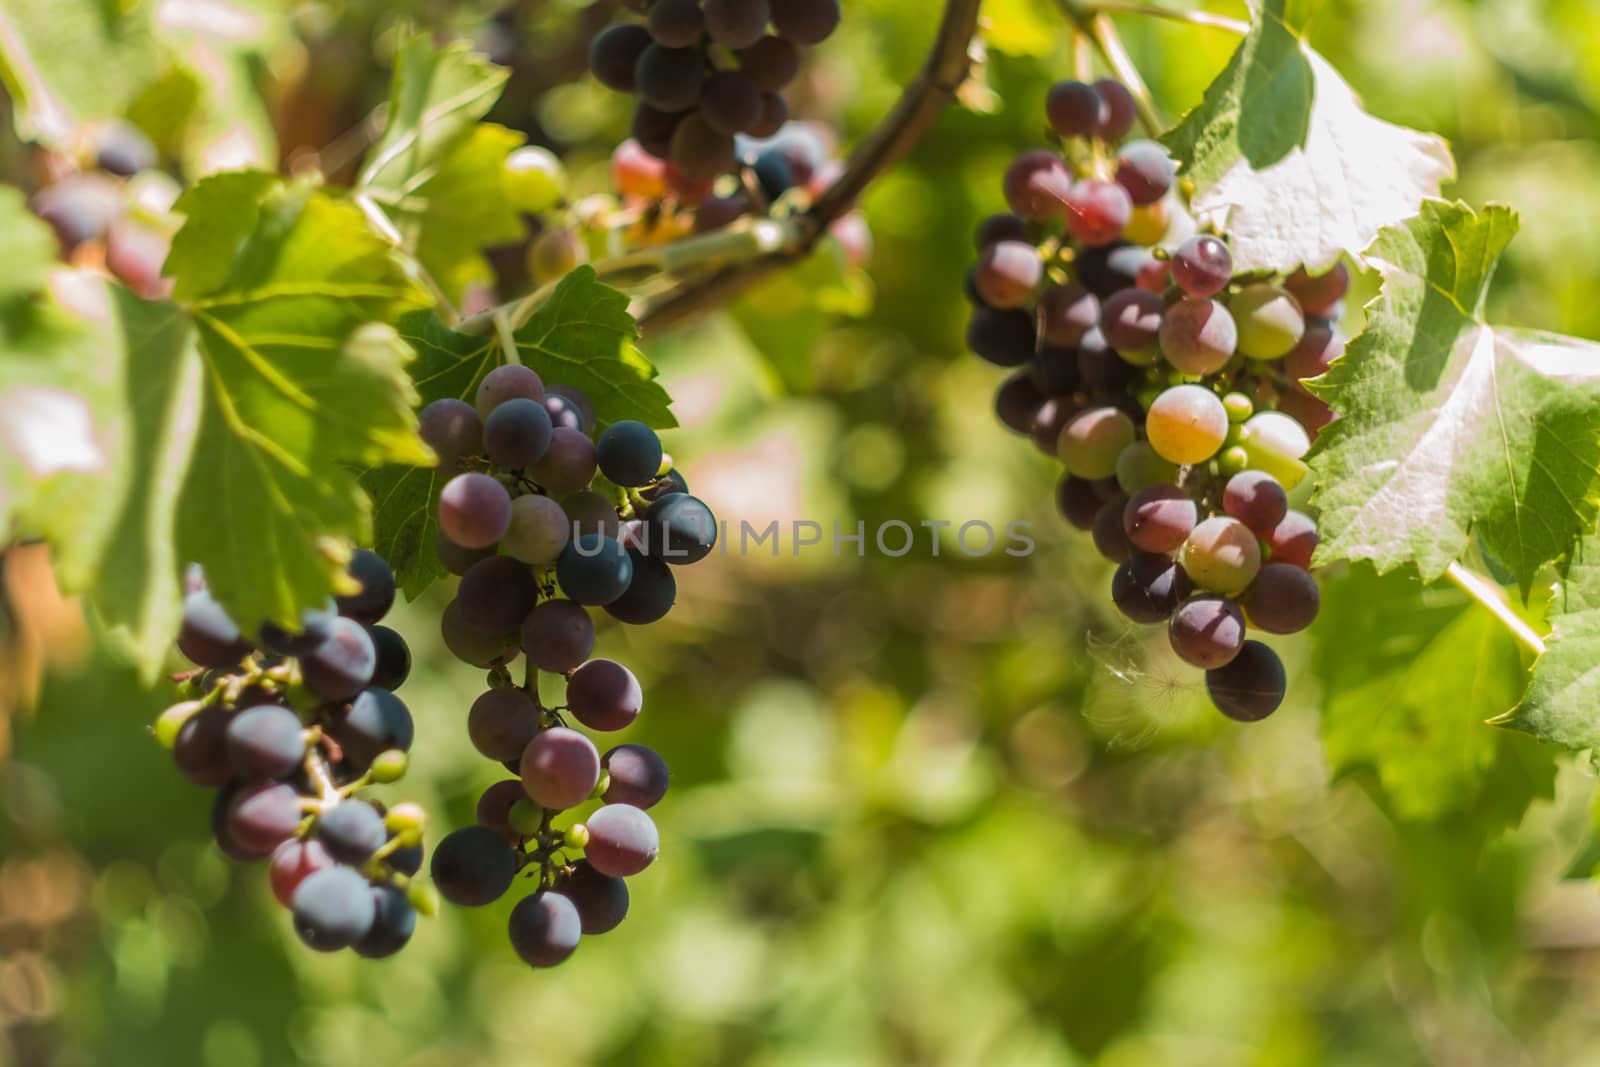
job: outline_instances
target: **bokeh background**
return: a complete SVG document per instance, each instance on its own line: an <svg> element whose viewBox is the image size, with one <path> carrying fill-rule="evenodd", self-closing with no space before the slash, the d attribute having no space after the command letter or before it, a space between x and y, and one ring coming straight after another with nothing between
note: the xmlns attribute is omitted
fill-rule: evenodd
<svg viewBox="0 0 1600 1067"><path fill-rule="evenodd" d="M1402 575L1329 574L1325 621L1311 637L1280 642L1292 672L1290 702L1270 721L1242 729L1208 709L1195 677L1114 616L1105 564L1051 513L1054 465L991 417L996 372L962 353L962 283L975 221L1000 206L999 175L1009 156L1040 138L1045 86L1072 71L1067 30L1049 0L990 0L983 79L904 165L875 184L864 203L877 250L863 275L823 262L769 284L727 312L648 343L685 425L667 441L695 488L732 521L1032 520L1038 549L1028 560L921 548L905 558L717 556L687 573L671 618L641 631L605 630L600 648L640 672L647 709L629 736L658 748L673 766L660 862L637 880L629 920L552 972L525 969L505 945L503 905L425 922L409 950L381 965L303 951L257 869L233 867L207 842L208 799L174 772L146 727L171 694L146 691L98 642L77 604L57 598L42 549L6 552L0 638L0 1063L30 1067L235 1067L629 1065L1100 1067L1425 1064L1600 1064L1600 900L1591 882L1561 878L1590 839L1591 768L1569 759L1520 823L1498 803L1506 766L1550 757L1463 717L1437 679L1477 663L1473 610ZM1461 198L1510 201L1524 213L1490 306L1494 320L1600 338L1600 8L1593 0L1328 0L1312 36L1381 117L1445 134L1457 154ZM566 158L579 191L604 191L606 155L625 131L627 103L581 76L584 47L613 7L570 0L302 3L206 4L262 17L243 90L287 165L336 140L384 97L394 40L406 21L474 40L515 72L493 119L525 130ZM483 679L446 656L436 637L443 588L394 614L418 661L403 695L419 721L411 775L385 795L424 802L437 835L468 820L478 791L498 776L467 744L464 716ZM811 61L794 109L835 129L848 148L891 104L932 34L935 0L847 0L844 27ZM1118 23L1169 117L1192 107L1235 43L1219 31L1123 16ZM1329 760L1322 716L1381 712L1391 701L1419 709L1367 755ZM1348 675L1373 668L1372 684L1351 693ZM134 117L159 127L159 101ZM6 133L5 167L22 158Z"/></svg>

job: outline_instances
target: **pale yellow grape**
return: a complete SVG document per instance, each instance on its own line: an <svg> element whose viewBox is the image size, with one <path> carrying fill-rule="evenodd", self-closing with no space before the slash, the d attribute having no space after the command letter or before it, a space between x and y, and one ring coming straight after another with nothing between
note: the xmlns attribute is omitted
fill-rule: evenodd
<svg viewBox="0 0 1600 1067"><path fill-rule="evenodd" d="M510 153L505 160L502 181L506 199L516 210L532 214L546 212L557 206L565 196L566 176L561 161L546 149L538 146L525 146Z"/></svg>
<svg viewBox="0 0 1600 1067"><path fill-rule="evenodd" d="M1226 595L1237 595L1250 586L1261 566L1260 548L1256 537L1242 522L1227 516L1215 516L1198 523L1181 548L1180 560L1186 572L1198 588Z"/></svg>
<svg viewBox="0 0 1600 1067"><path fill-rule="evenodd" d="M1058 455L1069 473L1081 478L1094 479L1109 477L1115 473L1118 458L1123 449L1134 442L1136 435L1134 424L1127 414L1113 407L1097 407L1078 414L1063 429L1058 440Z"/></svg>
<svg viewBox="0 0 1600 1067"><path fill-rule="evenodd" d="M1166 389L1151 405L1146 416L1146 429L1151 447L1163 458L1178 464L1195 464L1210 459L1222 447L1230 426L1227 412L1221 400L1209 390L1199 385L1185 384Z"/></svg>
<svg viewBox="0 0 1600 1067"><path fill-rule="evenodd" d="M1299 422L1290 416L1278 411L1267 411L1255 414L1244 423L1243 436L1248 441L1271 448L1284 456L1297 460L1303 458L1311 446L1310 438Z"/></svg>
<svg viewBox="0 0 1600 1067"><path fill-rule="evenodd" d="M1267 284L1258 284L1243 288L1228 304L1238 330L1237 350L1248 358L1260 360L1274 360L1287 355L1299 342L1305 331L1305 318L1298 302L1287 290Z"/></svg>

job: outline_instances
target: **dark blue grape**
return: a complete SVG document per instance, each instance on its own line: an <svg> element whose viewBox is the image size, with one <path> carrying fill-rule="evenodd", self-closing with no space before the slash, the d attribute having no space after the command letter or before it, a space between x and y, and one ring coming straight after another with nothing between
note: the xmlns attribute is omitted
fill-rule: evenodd
<svg viewBox="0 0 1600 1067"><path fill-rule="evenodd" d="M511 884L517 869L516 857L508 843L495 830L482 826L469 826L454 831L441 840L434 850L430 871L436 887L445 899L460 906L483 906L499 898Z"/></svg>
<svg viewBox="0 0 1600 1067"><path fill-rule="evenodd" d="M1241 722L1257 722L1273 713L1282 702L1286 689L1286 675L1282 662L1271 648L1258 641L1246 640L1232 659L1225 665L1205 671L1207 690L1214 704L1227 716Z"/></svg>
<svg viewBox="0 0 1600 1067"><path fill-rule="evenodd" d="M554 391L555 387L551 387L545 398L544 406L551 420L553 429L569 429L584 433L588 425L581 410L575 401L565 395Z"/></svg>
<svg viewBox="0 0 1600 1067"><path fill-rule="evenodd" d="M185 778L197 785L208 787L220 786L232 779L233 771L227 753L226 734L232 716L220 706L212 705L203 708L189 717L178 730L173 749L174 762Z"/></svg>
<svg viewBox="0 0 1600 1067"><path fill-rule="evenodd" d="M302 657L310 654L323 644L331 635L337 612L334 602L330 601L322 608L305 610L301 614L298 627L292 631L271 621L261 624L258 633L258 643L265 649L283 657Z"/></svg>
<svg viewBox="0 0 1600 1067"><path fill-rule="evenodd" d="M557 561L556 576L561 588L568 598L579 604L599 606L611 603L626 592L633 577L633 565L630 554L611 538L600 534L586 533L580 535L568 544Z"/></svg>
<svg viewBox="0 0 1600 1067"><path fill-rule="evenodd" d="M376 553L366 549L357 549L352 555L347 571L362 587L359 593L336 598L336 606L339 614L370 626L382 619L393 605L397 590L394 572L387 562Z"/></svg>
<svg viewBox="0 0 1600 1067"><path fill-rule="evenodd" d="M294 712L280 705L262 704L234 713L226 729L227 758L230 766L239 778L252 781L282 778L292 773L304 759L306 746L303 724Z"/></svg>
<svg viewBox="0 0 1600 1067"><path fill-rule="evenodd" d="M415 875L421 868L424 857L424 849L420 844L396 849L385 856L383 860L384 865L393 871L408 876Z"/></svg>
<svg viewBox="0 0 1600 1067"><path fill-rule="evenodd" d="M650 505L645 514L649 554L673 565L688 565L705 558L715 546L718 532L716 518L707 505L697 498L686 493L671 493L660 497Z"/></svg>
<svg viewBox="0 0 1600 1067"><path fill-rule="evenodd" d="M653 43L650 34L644 26L634 23L617 23L602 30L592 41L589 51L589 69L602 84L618 92L632 93L636 85L634 71L642 52Z"/></svg>
<svg viewBox="0 0 1600 1067"><path fill-rule="evenodd" d="M655 479L661 464L663 453L661 442L654 430L636 420L624 420L613 424L602 433L596 444L596 458L600 472L615 485L626 487L642 487Z"/></svg>
<svg viewBox="0 0 1600 1067"><path fill-rule="evenodd" d="M387 838L383 817L371 804L360 800L347 799L336 804L318 817L315 827L317 836L329 853L339 862L354 866L366 863Z"/></svg>
<svg viewBox="0 0 1600 1067"><path fill-rule="evenodd" d="M795 185L794 174L784 153L770 149L758 155L751 169L763 193L769 201L775 200Z"/></svg>
<svg viewBox="0 0 1600 1067"><path fill-rule="evenodd" d="M291 903L296 933L307 946L318 951L332 952L354 945L368 934L374 923L376 912L371 886L365 878L351 868L336 866L314 872L296 887Z"/></svg>
<svg viewBox="0 0 1600 1067"><path fill-rule="evenodd" d="M369 686L356 696L342 717L336 717L329 731L343 750L346 762L356 772L364 771L380 753L392 749L408 752L414 739L414 720L405 704L389 690L376 686Z"/></svg>
<svg viewBox="0 0 1600 1067"><path fill-rule="evenodd" d="M408 678L412 660L408 645L397 631L385 626L375 625L369 627L368 632L375 648L376 663L371 684L389 690L397 690Z"/></svg>
<svg viewBox="0 0 1600 1067"><path fill-rule="evenodd" d="M353 944L353 948L358 955L371 959L385 958L395 954L408 943L416 927L417 913L410 903L405 892L390 884L371 886L370 891L374 907L374 917L369 931Z"/></svg>
<svg viewBox="0 0 1600 1067"><path fill-rule="evenodd" d="M183 618L177 641L179 651L199 666L220 669L235 665L253 650L251 643L245 639L218 602L205 589L186 595L183 604Z"/></svg>
<svg viewBox="0 0 1600 1067"><path fill-rule="evenodd" d="M520 901L511 911L508 927L509 939L515 951L528 965L536 967L551 967L563 962L575 951L581 936L582 923L577 909L567 896L553 892L539 892Z"/></svg>
<svg viewBox="0 0 1600 1067"><path fill-rule="evenodd" d="M504 469L522 469L538 462L543 456L550 443L553 425L542 401L520 397L507 400L495 407L486 419L483 433L485 452L495 465Z"/></svg>
<svg viewBox="0 0 1600 1067"><path fill-rule="evenodd" d="M315 651L301 659L302 680L307 688L325 701L340 702L351 699L370 683L376 666L376 650L364 627L352 619L336 618L330 636Z"/></svg>
<svg viewBox="0 0 1600 1067"><path fill-rule="evenodd" d="M675 602L676 583L670 567L660 560L629 549L633 567L633 575L627 590L619 597L604 606L604 610L618 620L633 625L647 625L666 616Z"/></svg>
<svg viewBox="0 0 1600 1067"><path fill-rule="evenodd" d="M1192 584L1180 564L1163 555L1137 552L1117 567L1112 583L1112 599L1121 612L1132 621L1145 624L1166 621L1193 590Z"/></svg>
<svg viewBox="0 0 1600 1067"><path fill-rule="evenodd" d="M571 900L579 916L582 935L603 934L616 928L625 919L629 905L629 892L623 879L600 874L585 860L580 860L573 865L570 873L557 884L554 890Z"/></svg>

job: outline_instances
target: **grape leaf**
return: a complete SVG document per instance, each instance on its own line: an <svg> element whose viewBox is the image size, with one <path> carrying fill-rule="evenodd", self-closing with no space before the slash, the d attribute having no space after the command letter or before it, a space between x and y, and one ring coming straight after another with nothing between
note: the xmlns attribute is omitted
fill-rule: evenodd
<svg viewBox="0 0 1600 1067"><path fill-rule="evenodd" d="M497 100L508 74L460 42L439 50L426 34L415 34L403 43L397 55L384 133L371 152L358 180L357 186L402 197L414 192L436 168L471 135L474 127Z"/></svg>
<svg viewBox="0 0 1600 1067"><path fill-rule="evenodd" d="M405 240L405 246L413 252L452 301L459 301L464 289L473 282L493 282L493 272L481 249L515 242L526 236L523 223L504 195L503 178L506 157L523 143L522 135L494 124L479 124L462 144L444 158L426 179L389 212Z"/></svg>
<svg viewBox="0 0 1600 1067"><path fill-rule="evenodd" d="M1464 548L1473 530L1526 591L1542 566L1561 557L1595 521L1600 490L1600 345L1547 334L1490 328L1482 322L1481 307L1496 259L1516 229L1515 215L1502 205L1475 214L1465 204L1428 201L1417 217L1381 233L1367 253L1384 277L1379 297L1368 308L1366 331L1312 388L1341 415L1323 432L1309 460L1316 473L1323 539L1318 560L1371 559L1381 572L1412 561L1428 581L1439 576Z"/></svg>
<svg viewBox="0 0 1600 1067"><path fill-rule="evenodd" d="M120 114L139 90L161 72L164 58L151 18L151 5L112 5L89 0L54 0L0 6L0 79L14 103L17 130L24 138L67 149L82 120Z"/></svg>
<svg viewBox="0 0 1600 1067"><path fill-rule="evenodd" d="M1402 819L1428 822L1463 815L1491 829L1515 823L1532 800L1553 795L1555 748L1484 724L1516 702L1522 673L1521 650L1489 612L1451 587L1424 588L1411 574L1377 575L1370 567L1360 566L1325 582L1314 667L1324 686L1322 733L1328 760L1336 775L1370 773L1386 806Z"/></svg>
<svg viewBox="0 0 1600 1067"><path fill-rule="evenodd" d="M1341 254L1365 248L1381 228L1413 215L1424 198L1437 195L1441 182L1454 176L1454 163L1443 139L1384 122L1365 113L1348 84L1303 39L1316 3L1311 0L1266 0L1250 31L1202 101L1164 140L1196 187L1191 206L1202 220L1215 222L1228 232L1237 271L1287 270L1299 265L1326 266Z"/></svg>
<svg viewBox="0 0 1600 1067"><path fill-rule="evenodd" d="M1581 542L1567 566L1564 581L1551 609L1552 630L1546 641L1546 650L1533 665L1530 684L1519 706L1496 722L1575 749L1600 747L1600 537L1588 536Z"/></svg>
<svg viewBox="0 0 1600 1067"><path fill-rule="evenodd" d="M658 429L676 426L665 390L655 381L656 369L636 346L637 332L625 295L600 283L591 267L581 267L564 278L549 299L515 335L519 361L535 370L547 384L566 384L581 389L592 399L600 425L634 418ZM408 598L415 598L434 580L446 576L433 551L439 491L454 471L384 467L371 468L361 480L374 501L375 547L392 565ZM399 333L419 354L412 373L424 404L447 397L472 401L481 378L505 360L494 336L474 336L452 331L431 312L418 312L399 320Z"/></svg>
<svg viewBox="0 0 1600 1067"><path fill-rule="evenodd" d="M64 587L87 593L151 677L177 626L181 563L200 562L213 592L247 626L267 617L290 622L306 607L323 603L341 579L345 539L366 539L371 510L350 465L426 463L430 456L415 434L414 391L404 368L412 353L385 321L425 300L355 206L329 191L264 175L229 174L197 184L179 203L188 218L169 259L180 300L142 301L115 284L67 271L54 287L73 313L70 319L39 294L4 316L0 420L10 441L42 427L20 450L0 449L0 462L25 474L22 491L11 495L17 528L51 539Z"/></svg>

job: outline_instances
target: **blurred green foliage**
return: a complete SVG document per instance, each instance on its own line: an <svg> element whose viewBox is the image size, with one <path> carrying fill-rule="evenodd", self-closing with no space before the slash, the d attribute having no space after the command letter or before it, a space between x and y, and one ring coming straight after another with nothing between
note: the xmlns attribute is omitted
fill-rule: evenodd
<svg viewBox="0 0 1600 1067"><path fill-rule="evenodd" d="M504 945L506 903L425 922L410 949L386 964L314 956L298 946L260 871L228 865L207 842L208 797L179 779L145 728L168 695L146 692L104 652L50 674L34 711L12 721L12 757L0 767L0 1058L19 1067L286 1067L580 1064L790 1067L897 1064L1026 1066L1600 1064L1600 904L1590 883L1557 881L1588 838L1591 777L1567 760L1551 785L1546 752L1488 727L1440 678L1486 654L1480 610L1404 576L1329 575L1329 616L1309 638L1286 641L1291 701L1269 722L1240 729L1207 708L1193 673L1173 667L1112 616L1105 566L1052 515L1053 464L995 424L987 400L997 374L963 354L961 284L976 220L998 207L1001 167L1041 137L1044 87L1072 69L1067 35L1048 0L990 0L985 113L952 109L906 164L877 183L864 201L876 243L867 316L818 313L806 290L839 283L826 264L775 281L729 314L647 343L685 425L667 440L691 481L730 519L802 515L822 523L1030 518L1039 550L1028 560L941 554L716 557L686 575L673 616L643 631L606 630L600 648L636 667L647 710L628 738L658 747L674 768L674 791L659 809L664 859L635 882L630 918L554 972L529 972ZM1378 116L1444 134L1453 144L1468 201L1507 200L1524 213L1493 295L1490 320L1600 337L1600 14L1592 0L1329 0L1311 34ZM397 27L406 18L468 36L514 66L509 91L491 117L559 148L582 187L598 192L627 105L577 76L583 42L610 10L569 0L518 3L499 21L485 4L295 4L290 36L271 35L253 65L286 154L331 140L383 98ZM426 804L438 834L468 820L478 791L496 777L467 742L463 721L482 678L447 658L436 636L442 589L395 613L418 661L403 695L419 720L412 775L386 792ZM872 126L916 67L932 27L931 0L848 0L844 28L813 61L795 110L838 127L847 146ZM1170 117L1193 105L1234 45L1227 33L1124 17L1118 24ZM1505 833L1504 792L1549 797ZM1401 645L1351 657L1352 631Z"/></svg>

